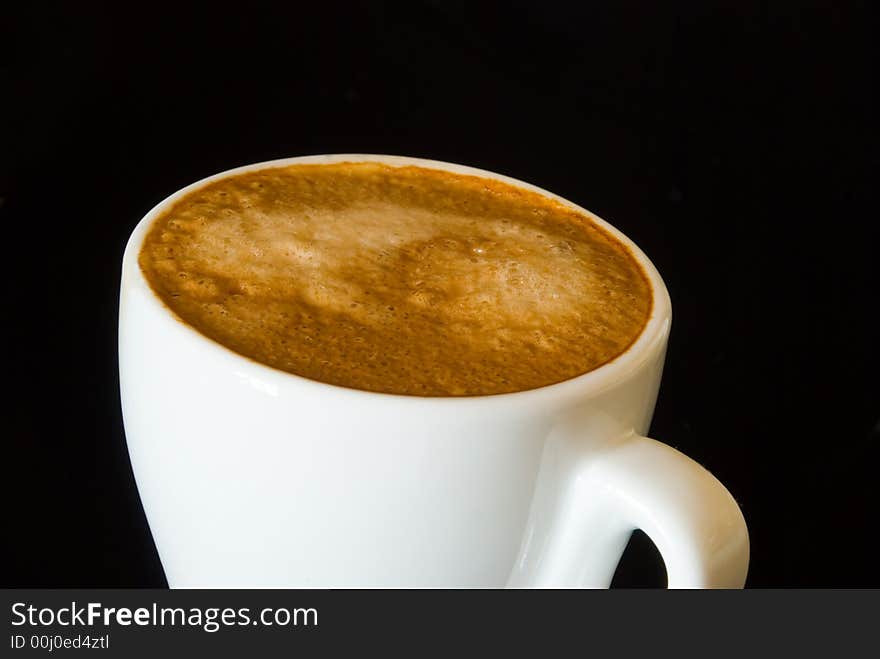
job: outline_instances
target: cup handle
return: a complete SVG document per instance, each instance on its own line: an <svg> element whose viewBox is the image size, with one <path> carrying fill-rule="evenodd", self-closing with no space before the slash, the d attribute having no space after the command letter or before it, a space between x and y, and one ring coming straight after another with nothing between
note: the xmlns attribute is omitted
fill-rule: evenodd
<svg viewBox="0 0 880 659"><path fill-rule="evenodd" d="M745 582L749 558L749 537L741 510L726 488L701 465L669 446L630 432L598 448L580 433L556 429L547 440L521 550L507 585L511 587L608 587L633 529L641 529L654 541L665 563L669 588L742 588Z"/></svg>

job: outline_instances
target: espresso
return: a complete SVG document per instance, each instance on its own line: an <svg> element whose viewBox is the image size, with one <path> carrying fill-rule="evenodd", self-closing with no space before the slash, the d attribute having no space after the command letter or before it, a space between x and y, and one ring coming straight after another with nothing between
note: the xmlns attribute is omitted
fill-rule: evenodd
<svg viewBox="0 0 880 659"><path fill-rule="evenodd" d="M627 248L583 214L539 194L490 179L419 167L397 167L376 163L339 163L271 168L222 178L187 194L152 224L140 253L139 264L153 290L180 319L213 340L250 359L312 380L370 391L423 396L486 395L526 390L572 378L601 366L623 353L643 330L652 309L652 291L643 270Z"/></svg>

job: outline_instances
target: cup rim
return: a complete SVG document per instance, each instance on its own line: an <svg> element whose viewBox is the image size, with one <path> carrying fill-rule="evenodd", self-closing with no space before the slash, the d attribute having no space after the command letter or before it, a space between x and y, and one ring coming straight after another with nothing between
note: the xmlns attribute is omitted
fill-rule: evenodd
<svg viewBox="0 0 880 659"><path fill-rule="evenodd" d="M120 295L130 286L143 291L147 302L175 325L219 356L231 358L238 368L245 368L247 377L259 387L274 391L291 385L312 387L359 398L428 402L440 404L495 401L520 403L528 399L552 399L596 395L630 378L665 345L671 326L671 302L666 286L655 266L636 244L618 229L594 213L545 189L496 172L450 162L416 157L381 154L340 153L289 157L249 164L225 170L198 180L172 193L149 210L133 229L124 249ZM585 215L622 244L638 262L649 282L653 298L651 314L639 335L624 352L595 369L569 379L535 388L505 393L458 396L425 396L368 391L319 381L278 369L236 352L203 334L177 315L153 290L139 266L138 257L145 237L152 223L178 200L197 189L215 181L242 173L299 164L334 164L344 162L378 162L393 166L414 166L491 179L540 194Z"/></svg>

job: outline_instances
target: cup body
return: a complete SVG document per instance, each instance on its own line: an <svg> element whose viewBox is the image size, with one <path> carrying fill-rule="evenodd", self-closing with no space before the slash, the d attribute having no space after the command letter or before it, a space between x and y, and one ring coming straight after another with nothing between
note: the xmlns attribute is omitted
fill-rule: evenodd
<svg viewBox="0 0 880 659"><path fill-rule="evenodd" d="M503 587L507 582L521 548L545 441L556 425L573 421L585 428L584 443L599 448L621 429L647 432L658 391L671 319L668 293L653 265L631 241L591 213L579 208L625 244L642 264L654 292L653 312L643 332L627 352L596 370L564 382L524 392L479 397L433 398L372 393L324 384L279 371L236 354L185 324L152 292L136 261L148 226L176 200L198 186L235 172L294 163L375 160L394 165L413 164L502 180L559 199L548 191L483 170L419 159L355 154L286 159L231 170L184 188L156 206L136 227L125 250L120 295L119 342L121 397L128 449L141 498L169 584L173 587ZM610 575L620 555L594 558L608 562Z"/></svg>

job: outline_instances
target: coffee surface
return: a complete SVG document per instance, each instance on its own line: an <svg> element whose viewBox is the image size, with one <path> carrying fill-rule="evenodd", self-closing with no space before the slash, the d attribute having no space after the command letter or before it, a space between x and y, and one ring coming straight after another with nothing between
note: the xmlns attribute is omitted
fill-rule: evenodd
<svg viewBox="0 0 880 659"><path fill-rule="evenodd" d="M649 280L626 248L583 214L539 194L489 179L418 167L394 167L376 162L276 167L223 178L190 192L152 224L139 255L139 264L153 290L178 317L208 337L242 355L275 368L323 382L370 391L425 396L485 395L525 390L565 380L599 367L624 352L642 331L653 307Z"/></svg>

